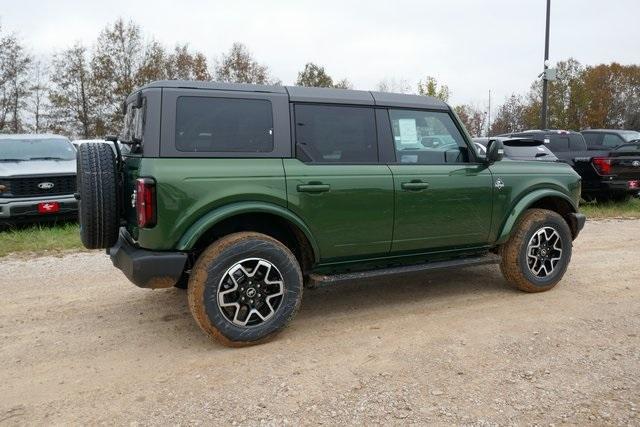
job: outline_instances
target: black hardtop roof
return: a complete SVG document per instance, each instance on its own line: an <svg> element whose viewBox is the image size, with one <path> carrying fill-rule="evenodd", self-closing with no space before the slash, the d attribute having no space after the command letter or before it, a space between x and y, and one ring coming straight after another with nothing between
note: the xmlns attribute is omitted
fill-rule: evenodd
<svg viewBox="0 0 640 427"><path fill-rule="evenodd" d="M151 82L139 89L154 88L174 88L252 92L288 94L290 102L307 102L341 104L382 106L406 108L418 108L448 110L448 104L436 98L428 96L411 95L346 89L305 87L228 83L201 81L179 80L163 80Z"/></svg>

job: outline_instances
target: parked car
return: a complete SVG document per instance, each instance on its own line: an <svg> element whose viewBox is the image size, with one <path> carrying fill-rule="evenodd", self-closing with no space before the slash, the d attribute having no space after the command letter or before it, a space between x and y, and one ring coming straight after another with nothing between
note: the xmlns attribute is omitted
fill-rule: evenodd
<svg viewBox="0 0 640 427"><path fill-rule="evenodd" d="M540 161L560 161L546 146L543 141L529 138L507 138L497 137L495 138L479 137L472 140L482 148L478 150L486 152L486 148L490 142L497 140L501 141L504 147L504 155L505 159L515 160Z"/></svg>
<svg viewBox="0 0 640 427"><path fill-rule="evenodd" d="M188 285L189 307L197 323L210 336L233 346L259 343L275 334L293 318L302 299L303 286L419 271L499 262L507 282L526 292L548 291L561 280L571 257L572 243L584 225L585 217L578 212L580 178L567 164L549 162L502 162L502 143L494 143L482 157L448 105L432 97L348 90L161 80L145 86L127 98L125 126L119 140L132 148L117 160L108 144L83 144L78 148L81 237L86 248L107 248L113 263L135 284L146 289Z"/></svg>
<svg viewBox="0 0 640 427"><path fill-rule="evenodd" d="M632 166L640 163L640 152L628 151L614 153L610 150L589 150L582 134L577 132L561 130L531 130L523 132L501 135L503 137L516 137L531 138L544 141L546 146L557 156L559 160L572 166L582 176L582 195L586 200L613 201L619 201L624 200L638 193L638 184L640 180L640 167Z"/></svg>
<svg viewBox="0 0 640 427"><path fill-rule="evenodd" d="M0 135L0 225L5 226L19 222L77 217L77 202L74 196L76 189L76 152L69 140L63 136L48 134L36 135L26 134Z"/></svg>
<svg viewBox="0 0 640 427"><path fill-rule="evenodd" d="M636 139L640 139L640 132L632 130L599 129L589 129L587 130L582 130L581 133L584 137L589 150L611 150L618 146L629 142Z"/></svg>

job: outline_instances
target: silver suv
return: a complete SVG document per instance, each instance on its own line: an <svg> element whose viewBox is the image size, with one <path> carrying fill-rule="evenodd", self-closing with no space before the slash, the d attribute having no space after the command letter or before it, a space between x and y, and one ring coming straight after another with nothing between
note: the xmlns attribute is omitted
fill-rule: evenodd
<svg viewBox="0 0 640 427"><path fill-rule="evenodd" d="M0 227L23 221L60 218L77 216L77 202L74 196L76 189L76 150L66 137L50 134L35 135L31 134L0 135Z"/></svg>

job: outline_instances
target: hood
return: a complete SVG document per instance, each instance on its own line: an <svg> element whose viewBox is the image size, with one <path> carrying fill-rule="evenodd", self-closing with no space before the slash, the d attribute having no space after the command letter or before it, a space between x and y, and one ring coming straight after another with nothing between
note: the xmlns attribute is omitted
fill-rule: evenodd
<svg viewBox="0 0 640 427"><path fill-rule="evenodd" d="M0 162L0 178L6 178L20 176L27 176L40 175L44 176L51 175L55 175L76 174L76 159L71 160L34 160L15 162Z"/></svg>

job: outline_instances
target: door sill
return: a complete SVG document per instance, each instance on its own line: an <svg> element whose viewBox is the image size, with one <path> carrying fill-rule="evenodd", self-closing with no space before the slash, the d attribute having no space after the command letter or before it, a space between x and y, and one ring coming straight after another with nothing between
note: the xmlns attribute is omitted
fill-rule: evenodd
<svg viewBox="0 0 640 427"><path fill-rule="evenodd" d="M332 275L310 274L306 283L307 287L314 288L346 282L367 279L371 279L383 277L390 277L436 270L442 270L454 268L459 268L482 265L499 264L501 257L492 253L481 256L467 257L443 261L430 262L414 265L386 268Z"/></svg>

